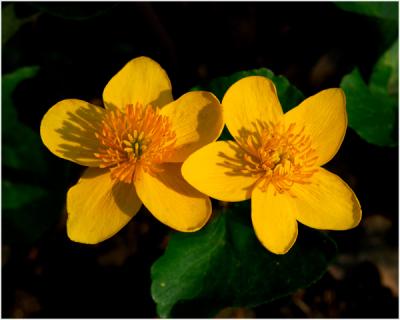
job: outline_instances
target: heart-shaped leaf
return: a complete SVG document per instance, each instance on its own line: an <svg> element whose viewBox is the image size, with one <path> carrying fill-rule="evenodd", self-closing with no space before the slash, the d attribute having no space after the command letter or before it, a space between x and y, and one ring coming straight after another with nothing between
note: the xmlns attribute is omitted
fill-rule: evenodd
<svg viewBox="0 0 400 320"><path fill-rule="evenodd" d="M355 130L367 142L382 146L397 146L397 128L398 124L397 120L398 106L398 40L391 47L378 61L375 66L371 76L369 85L366 84L357 68L343 78L341 82L341 86L346 93L347 107L349 126Z"/></svg>
<svg viewBox="0 0 400 320"><path fill-rule="evenodd" d="M151 271L152 277L152 285L151 290L153 298L157 305L158 314L162 317L207 317L214 316L219 309L229 306L255 306L289 294L300 288L308 286L322 276L336 251L336 247L332 240L325 235L317 231L305 228L299 229L299 237L293 248L286 255L276 255L269 252L260 244L249 222L251 216L246 216L242 210L231 210L218 214L206 227L195 233L176 233L172 235L166 251L162 257L154 263Z"/></svg>

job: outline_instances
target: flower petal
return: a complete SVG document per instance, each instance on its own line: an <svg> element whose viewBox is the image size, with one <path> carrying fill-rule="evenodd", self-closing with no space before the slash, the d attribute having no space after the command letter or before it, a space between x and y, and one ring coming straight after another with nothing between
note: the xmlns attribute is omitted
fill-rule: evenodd
<svg viewBox="0 0 400 320"><path fill-rule="evenodd" d="M147 57L138 57L129 62L109 81L104 90L103 94L103 98L106 108L119 108L124 112L126 105L139 103L145 106L150 104L154 107L162 107L173 100L171 84L167 74L157 62Z"/></svg>
<svg viewBox="0 0 400 320"><path fill-rule="evenodd" d="M109 238L122 229L139 210L141 205L141 202L136 194L135 189L133 185L114 181L110 178L110 173L108 170L96 168L89 168L84 173L76 185L69 189L67 196L67 210L68 214L67 227L67 232L70 239L77 242L92 244L100 242Z"/></svg>
<svg viewBox="0 0 400 320"><path fill-rule="evenodd" d="M189 156L182 166L182 173L185 179L198 190L216 199L224 201L242 201L250 198L252 189L259 176L251 174L245 169L246 163L243 158L244 152L235 141L217 141L203 147Z"/></svg>
<svg viewBox="0 0 400 320"><path fill-rule="evenodd" d="M344 138L347 125L346 102L344 92L339 88L324 90L306 99L298 106L288 112L284 116L284 120L287 125L294 123L300 127L305 127L305 133L311 136L312 147L316 149L318 156L316 165L320 166L328 162L337 152Z"/></svg>
<svg viewBox="0 0 400 320"><path fill-rule="evenodd" d="M42 120L40 130L40 134L43 142L50 151L59 157L66 159L85 166L95 167L100 165L101 161L94 156L94 153L98 152L99 142L94 133L99 130L105 111L103 108L93 105L81 100L73 99L67 99L59 102L47 111Z"/></svg>
<svg viewBox="0 0 400 320"><path fill-rule="evenodd" d="M230 132L235 139L239 137L244 140L250 132L256 132L260 131L260 127L278 122L283 115L283 111L276 93L275 87L272 81L264 77L258 76L251 76L242 79L233 84L227 91L223 97L222 104L224 111L225 122Z"/></svg>
<svg viewBox="0 0 400 320"><path fill-rule="evenodd" d="M300 222L310 227L324 230L346 230L354 227L358 225L362 215L360 205L357 198L349 186L340 178L336 175L320 167L319 169L311 178L311 184L294 184L291 189L296 198L294 198L297 207L296 214L296 219Z"/></svg>
<svg viewBox="0 0 400 320"><path fill-rule="evenodd" d="M203 146L217 139L221 133L224 124L222 114L222 109L217 98L213 94L208 92L197 91L186 93L177 100L167 105L161 110L161 114L168 116L172 124L173 129L176 134L175 154L167 161L175 162L182 162L193 152Z"/></svg>
<svg viewBox="0 0 400 320"><path fill-rule="evenodd" d="M172 228L184 232L191 232L196 231L203 227L210 217L211 213L211 202L209 198L192 187L184 180L181 174L181 164L175 163L165 163L161 166L163 171L153 176L141 170L138 171L135 180L136 189L140 199L147 208L158 220Z"/></svg>
<svg viewBox="0 0 400 320"><path fill-rule="evenodd" d="M276 254L286 254L296 241L298 232L295 214L296 209L289 195L277 193L273 186L269 186L265 192L256 186L252 194L251 212L252 210L252 223L257 236L261 243L270 251Z"/></svg>

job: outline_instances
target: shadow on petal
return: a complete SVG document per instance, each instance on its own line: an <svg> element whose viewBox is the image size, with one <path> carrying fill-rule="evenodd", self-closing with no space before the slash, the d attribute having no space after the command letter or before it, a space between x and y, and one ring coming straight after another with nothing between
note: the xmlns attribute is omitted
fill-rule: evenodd
<svg viewBox="0 0 400 320"><path fill-rule="evenodd" d="M228 154L224 152L219 152L217 157L221 159L221 162L217 162L217 165L229 169L223 171L226 176L248 177L252 177L260 175L260 170L258 167L258 161L257 157L249 153L244 149L239 144L232 141L226 141L229 147L234 153ZM247 197L250 198L253 188L253 184L247 187L243 187Z"/></svg>
<svg viewBox="0 0 400 320"><path fill-rule="evenodd" d="M100 146L98 140L94 134L99 131L101 127L101 123L104 113L104 109L87 103L87 105L80 107L74 112L66 112L67 119L62 122L62 127L55 130L63 140L73 143L69 144L66 143L58 145L59 149L55 150L67 158L76 158L77 154L86 158L94 157L94 153L97 152Z"/></svg>

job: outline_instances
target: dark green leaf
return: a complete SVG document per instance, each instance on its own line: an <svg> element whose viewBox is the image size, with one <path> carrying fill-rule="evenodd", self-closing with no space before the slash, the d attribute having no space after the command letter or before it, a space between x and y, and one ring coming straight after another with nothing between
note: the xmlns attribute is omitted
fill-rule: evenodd
<svg viewBox="0 0 400 320"><path fill-rule="evenodd" d="M205 90L210 91L215 94L221 102L225 93L229 87L237 81L245 77L250 76L263 76L272 80L277 88L278 96L284 111L285 112L298 105L304 98L303 94L284 77L282 76L276 76L270 69L263 68L237 72L229 76L217 78L211 81L208 85L204 86L197 86L191 90Z"/></svg>
<svg viewBox="0 0 400 320"><path fill-rule="evenodd" d="M369 86L372 91L390 95L397 99L398 93L398 40L393 43L393 44L382 56L378 61L374 67L370 80Z"/></svg>
<svg viewBox="0 0 400 320"><path fill-rule="evenodd" d="M306 287L320 278L325 271L328 264L335 255L336 247L332 240L321 233L310 229L300 228L299 237L293 248L285 255L276 255L269 252L259 243L249 222L250 217L245 215L243 211L238 210L220 214L203 229L195 233L177 233L172 235L166 252L152 267L152 285L151 290L153 298L157 305L158 314L162 317L207 317L214 316L215 312L221 308L229 306L255 306L289 294L300 288Z"/></svg>
<svg viewBox="0 0 400 320"><path fill-rule="evenodd" d="M15 13L15 5L12 3L2 6L2 43L3 45L25 24L32 21L37 18L38 14L35 14L31 16L22 18L17 17Z"/></svg>
<svg viewBox="0 0 400 320"><path fill-rule="evenodd" d="M39 135L30 128L20 123L14 127L14 131L10 131L3 134L3 138L2 161L4 165L14 169L40 173L45 173L47 169L45 162L45 156L46 150L40 139Z"/></svg>
<svg viewBox="0 0 400 320"><path fill-rule="evenodd" d="M89 19L104 14L109 10L118 5L118 3L112 3L108 2L100 3L87 3L83 2L69 3L35 2L37 3L31 3L31 5L42 10L44 12L54 16L66 19L79 20Z"/></svg>
<svg viewBox="0 0 400 320"><path fill-rule="evenodd" d="M394 20L398 20L398 2L395 1L391 2L386 1L378 2L380 1L370 2L356 2L336 2L335 4L340 8L347 11L353 12L364 15L386 19Z"/></svg>
<svg viewBox="0 0 400 320"><path fill-rule="evenodd" d="M2 116L3 120L2 127L3 133L14 126L17 121L17 114L13 102L12 98L12 94L16 88L19 83L26 79L33 78L37 74L39 70L39 66L30 66L21 68L11 73L2 76Z"/></svg>
<svg viewBox="0 0 400 320"><path fill-rule="evenodd" d="M30 244L35 241L47 230L56 223L59 218L60 206L61 200L59 195L51 194L46 190L39 186L35 185L20 183L15 183L8 180L2 180L2 201L3 209L2 213L3 229L3 241L6 243Z"/></svg>
<svg viewBox="0 0 400 320"><path fill-rule="evenodd" d="M24 206L45 196L47 192L43 189L41 187L27 184L19 184L11 182L7 180L2 180L2 205L3 209L18 209Z"/></svg>
<svg viewBox="0 0 400 320"><path fill-rule="evenodd" d="M398 38L398 2L358 2L352 2L337 2L336 5L346 11L357 13L364 16L369 17L368 24L378 32L380 41L376 45L375 51L382 52ZM356 20L354 23L358 23Z"/></svg>
<svg viewBox="0 0 400 320"><path fill-rule="evenodd" d="M26 67L21 68L12 73L4 75L2 79L2 130L3 140L2 157L3 165L15 169L44 173L46 169L44 158L45 150L38 134L18 120L16 110L13 102L12 95L18 84L24 80L35 76L39 70L37 66Z"/></svg>
<svg viewBox="0 0 400 320"><path fill-rule="evenodd" d="M60 203L63 203L65 186L63 181L52 182L52 177L43 178L47 172L48 164L45 158L46 151L40 139L39 134L19 121L14 104L13 95L21 93L17 86L24 80L34 77L38 72L39 68L34 66L19 69L12 73L4 75L2 80L2 162L4 171L8 177L2 181L3 229L3 239L6 243L29 244L36 240L58 220L61 207ZM54 187L51 191L37 184L45 181ZM62 193L54 191L58 188L62 189Z"/></svg>
<svg viewBox="0 0 400 320"><path fill-rule="evenodd" d="M341 82L341 86L346 93L347 107L349 126L355 130L361 137L370 143L382 146L397 146L397 127L398 99L397 95L398 91L398 42L396 42L379 60L375 66L372 74L369 86L364 81L358 69L355 69L349 74L344 77Z"/></svg>

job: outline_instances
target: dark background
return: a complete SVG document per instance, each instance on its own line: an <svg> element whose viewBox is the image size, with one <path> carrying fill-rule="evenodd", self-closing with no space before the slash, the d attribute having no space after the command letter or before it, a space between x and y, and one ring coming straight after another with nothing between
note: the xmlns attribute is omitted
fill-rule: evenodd
<svg viewBox="0 0 400 320"><path fill-rule="evenodd" d="M35 19L24 25L2 48L2 73L9 73L22 66L36 65L40 66L39 75L18 85L13 97L20 121L39 133L40 121L46 111L58 101L68 98L76 98L100 104L103 88L111 77L129 60L140 55L149 56L161 64L170 77L175 99L197 84L205 84L213 78L243 70L265 67L285 76L307 96L329 87L338 87L343 76L358 66L366 80L378 58L389 45L380 28L376 19L344 11L331 3L178 3L15 3L18 17L25 17L38 13ZM64 204L66 191L79 179L82 168L57 158L44 149L50 174L45 176L30 176L25 173L2 167L3 178L19 181L28 177L48 189L50 201L28 208L32 220L50 211L47 227L39 235L27 241L19 228L6 218L2 218L2 317L156 317L155 305L150 296L150 266L164 252L168 239L168 229L143 210L116 236L95 246L73 243L66 237ZM239 308L222 310L219 316L240 317L398 317L398 149L379 147L366 143L350 128L337 156L325 167L341 176L355 190L363 209L363 220L359 227L347 232L329 232L339 245L339 256L324 277L310 288L300 290L291 296L251 309ZM3 8L11 3L2 3Z"/></svg>

